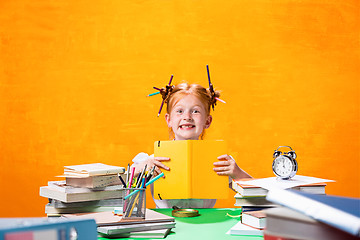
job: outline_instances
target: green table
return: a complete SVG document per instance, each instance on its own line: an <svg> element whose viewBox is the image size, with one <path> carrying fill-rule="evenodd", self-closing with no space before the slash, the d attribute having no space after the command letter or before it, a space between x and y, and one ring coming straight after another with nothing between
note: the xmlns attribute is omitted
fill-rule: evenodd
<svg viewBox="0 0 360 240"><path fill-rule="evenodd" d="M176 226L171 232L165 239L170 240L182 240L201 239L205 240L212 239L226 240L228 239L232 240L236 239L247 240L259 240L264 238L260 236L234 236L225 233L240 220L237 218L232 218L226 215L227 213L233 216L240 215L242 209L236 208L225 208L219 209L213 208L211 209L198 209L201 216L190 218L175 218ZM153 209L166 215L171 216L172 209ZM103 238L99 237L98 239L106 240L108 238ZM128 239L136 239L134 238L125 238ZM140 238L136 238L137 240Z"/></svg>

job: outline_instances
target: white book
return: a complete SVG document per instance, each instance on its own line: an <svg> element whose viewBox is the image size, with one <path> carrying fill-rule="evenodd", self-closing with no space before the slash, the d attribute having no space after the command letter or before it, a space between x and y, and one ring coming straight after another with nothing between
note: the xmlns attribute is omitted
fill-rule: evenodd
<svg viewBox="0 0 360 240"><path fill-rule="evenodd" d="M40 196L57 200L68 203L69 202L74 202L89 201L105 199L117 198L121 198L123 197L123 193L122 189L118 190L104 191L95 191L79 193L66 193L66 192L55 189L49 186L42 186L44 187L40 187Z"/></svg>
<svg viewBox="0 0 360 240"><path fill-rule="evenodd" d="M176 223L174 222L164 222L160 223L154 223L134 224L123 225L111 226L107 226L99 227L97 228L98 232L109 236L124 233L136 232L141 231L154 230L163 229L174 228Z"/></svg>
<svg viewBox="0 0 360 240"><path fill-rule="evenodd" d="M150 239L157 238L164 238L168 235L171 230L171 228L168 228L164 229L154 230L142 231L138 231L134 232L124 233L113 235L112 234L111 238L148 238L146 239L152 238ZM105 236L107 236L106 234Z"/></svg>
<svg viewBox="0 0 360 240"><path fill-rule="evenodd" d="M265 211L263 210L259 210L257 211L252 211L242 212L241 221L243 224L259 229L264 229L266 224L266 218Z"/></svg>
<svg viewBox="0 0 360 240"><path fill-rule="evenodd" d="M263 230L261 230L242 224L240 221L234 225L227 233L227 234L234 235L248 235L259 236L263 236Z"/></svg>
<svg viewBox="0 0 360 240"><path fill-rule="evenodd" d="M66 177L72 176L87 177L99 175L108 175L112 174L123 173L125 172L125 168L123 167L114 166L101 163L93 163L91 164L85 164L79 165L65 166L64 173Z"/></svg>
<svg viewBox="0 0 360 240"><path fill-rule="evenodd" d="M70 176L66 177L66 185L76 187L97 188L99 188L114 185L121 185L122 183L120 179L120 177L124 177L123 174L112 174L110 175L99 175L87 177L72 177Z"/></svg>
<svg viewBox="0 0 360 240"><path fill-rule="evenodd" d="M62 192L69 193L89 193L99 191L110 191L119 190L123 189L123 185L118 185L108 186L101 188L93 188L79 187L75 187L66 185L66 181L64 180L60 181L50 181L48 182L48 186Z"/></svg>
<svg viewBox="0 0 360 240"><path fill-rule="evenodd" d="M45 212L49 217L49 215L53 216L56 215L60 216L62 214L81 213L98 212L100 212L113 211L115 207L113 206L89 206L83 207L63 208L56 208L48 204L46 205L45 206Z"/></svg>
<svg viewBox="0 0 360 240"><path fill-rule="evenodd" d="M234 206L248 206L267 207L272 207L279 206L267 200L266 200L265 196L255 197L257 196L251 197L245 197L240 194L241 193L236 193L234 197L235 198L235 202Z"/></svg>

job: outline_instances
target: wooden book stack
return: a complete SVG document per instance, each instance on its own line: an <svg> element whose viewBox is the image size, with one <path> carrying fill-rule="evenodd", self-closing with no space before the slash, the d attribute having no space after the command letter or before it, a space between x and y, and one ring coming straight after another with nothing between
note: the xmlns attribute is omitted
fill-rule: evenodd
<svg viewBox="0 0 360 240"><path fill-rule="evenodd" d="M53 216L68 213L98 212L101 211L110 211L117 206L122 206L123 185L119 177L125 172L125 168L98 163L88 164L69 166L65 166L64 174L58 177L65 177L65 180L59 181L49 181L47 186L40 187L40 196L48 198L49 202L45 207L45 211L49 216Z"/></svg>

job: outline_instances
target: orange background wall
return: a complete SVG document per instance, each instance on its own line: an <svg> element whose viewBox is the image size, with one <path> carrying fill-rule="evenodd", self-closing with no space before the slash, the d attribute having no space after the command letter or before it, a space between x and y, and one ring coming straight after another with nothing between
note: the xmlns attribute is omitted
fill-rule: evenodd
<svg viewBox="0 0 360 240"><path fill-rule="evenodd" d="M255 177L271 177L272 152L280 145L291 145L298 154L299 174L337 180L327 185L327 193L360 198L359 113L359 1L283 0L242 0L214 1L169 0L143 1L131 0L79 1L13 0L0 2L0 183L1 195L0 216L44 216L45 198L39 197L39 188L63 172L63 166L96 162L124 166L140 151L152 153L153 141L169 137L163 116L156 118L161 99L159 95L150 98L144 97L153 91L152 86L164 87L172 73L176 84L184 80L207 85L206 64L210 66L211 77L215 87L222 91L222 97L228 104L217 103L213 125L207 132L206 139L226 139L229 143L229 153L235 157L239 165ZM232 207L235 201L229 189L229 199L217 203L216 207ZM148 196L148 208L154 206Z"/></svg>

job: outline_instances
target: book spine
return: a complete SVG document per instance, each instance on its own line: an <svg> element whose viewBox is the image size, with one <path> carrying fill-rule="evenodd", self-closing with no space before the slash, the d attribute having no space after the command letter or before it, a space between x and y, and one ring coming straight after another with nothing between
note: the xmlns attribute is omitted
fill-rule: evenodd
<svg viewBox="0 0 360 240"><path fill-rule="evenodd" d="M192 186L191 184L193 181L192 177L192 173L191 170L194 169L193 166L193 154L192 141L188 139L187 144L188 152L187 150L188 155L187 159L188 159L187 167L188 183L187 181L186 186L188 186L188 198L189 198L194 195L193 191L194 191Z"/></svg>
<svg viewBox="0 0 360 240"><path fill-rule="evenodd" d="M58 200L67 203L72 202L89 201L105 199L120 198L122 198L123 194L122 190L106 191L97 191L86 193L67 193L58 191L51 188L51 187L46 186L44 187L40 187L40 196L44 197Z"/></svg>
<svg viewBox="0 0 360 240"><path fill-rule="evenodd" d="M359 232L360 226L360 219L357 217L347 213L339 210L335 208L312 199L304 197L295 193L286 190L276 189L272 189L267 195L266 199L297 211L303 213L308 216L312 217L314 219L340 229L349 233L356 236L360 236ZM348 224L351 222L352 224Z"/></svg>
<svg viewBox="0 0 360 240"><path fill-rule="evenodd" d="M89 193L101 191L114 191L123 189L123 186L121 185L116 185L108 186L101 188L93 188L79 187L65 186L65 181L50 181L52 182L48 182L48 186L53 189L55 189L58 191L64 192L65 193L72 194Z"/></svg>

